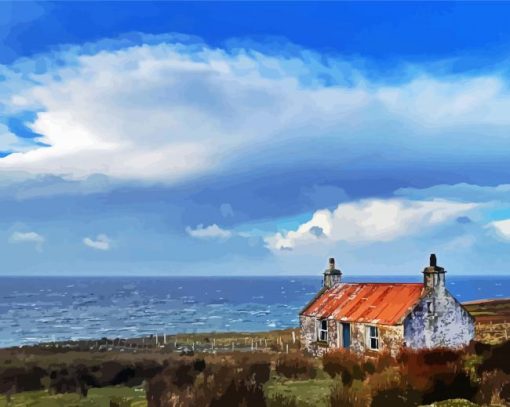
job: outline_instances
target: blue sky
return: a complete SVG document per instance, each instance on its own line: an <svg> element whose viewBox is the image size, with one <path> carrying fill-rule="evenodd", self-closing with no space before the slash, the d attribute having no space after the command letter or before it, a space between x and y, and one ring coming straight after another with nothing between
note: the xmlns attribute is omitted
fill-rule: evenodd
<svg viewBox="0 0 510 407"><path fill-rule="evenodd" d="M441 264L454 274L506 274L510 253L510 170L507 164L510 147L510 99L508 72L510 34L505 17L510 10L507 3L168 3L158 2L58 3L0 2L0 253L3 260L1 274L28 275L245 275L318 274L332 255L346 274L413 274L425 265L429 252L437 252Z"/></svg>

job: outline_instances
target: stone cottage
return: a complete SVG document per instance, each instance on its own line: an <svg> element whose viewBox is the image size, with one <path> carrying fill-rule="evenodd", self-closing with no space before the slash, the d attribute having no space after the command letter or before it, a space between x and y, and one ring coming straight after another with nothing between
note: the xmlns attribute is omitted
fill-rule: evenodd
<svg viewBox="0 0 510 407"><path fill-rule="evenodd" d="M326 351L337 348L344 348L359 352L372 352L389 351L393 354L397 353L401 347L415 348L448 347L460 347L469 343L474 338L474 319L445 287L445 269L437 266L436 256L431 254L429 266L423 270L424 283L342 283L342 272L335 268L334 258L329 259L329 267L324 273L323 287L300 313L301 341L303 347L312 354L320 355Z"/></svg>

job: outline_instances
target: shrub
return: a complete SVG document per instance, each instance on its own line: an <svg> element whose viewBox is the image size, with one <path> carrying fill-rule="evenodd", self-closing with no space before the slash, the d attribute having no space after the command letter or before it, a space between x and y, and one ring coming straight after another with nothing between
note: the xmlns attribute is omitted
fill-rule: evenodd
<svg viewBox="0 0 510 407"><path fill-rule="evenodd" d="M408 387L405 388L397 387L381 390L374 394L372 398L371 407L404 407L419 406L422 400L421 393L418 391Z"/></svg>
<svg viewBox="0 0 510 407"><path fill-rule="evenodd" d="M431 388L423 394L423 402L426 404L430 404L434 402L450 399L460 399L473 400L477 392L478 388L476 385L471 382L469 374L465 372L453 372L449 374L441 374L433 375L433 383Z"/></svg>
<svg viewBox="0 0 510 407"><path fill-rule="evenodd" d="M277 360L275 369L277 373L284 376L288 378L295 378L312 379L316 377L316 370L314 365L313 360L305 356L300 353L295 353L291 354L283 354L279 356Z"/></svg>
<svg viewBox="0 0 510 407"><path fill-rule="evenodd" d="M383 371L375 374L370 377L369 382L372 393L372 402L371 406L376 407L385 407L389 406L393 407L416 406L421 404L422 396L420 392L410 387L402 376L400 370L396 367L389 367Z"/></svg>
<svg viewBox="0 0 510 407"><path fill-rule="evenodd" d="M363 363L362 367L363 371L370 375L374 374L376 370L376 367L374 363L370 361L366 361L368 362Z"/></svg>
<svg viewBox="0 0 510 407"><path fill-rule="evenodd" d="M163 371L148 382L147 389L147 399L149 407L177 406L195 407L210 406L233 406L242 405L247 407L264 406L265 402L262 386L269 378L270 372L270 364L267 356L233 354L227 356L207 358L207 362L200 358L194 361L183 360L176 364L167 366Z"/></svg>
<svg viewBox="0 0 510 407"><path fill-rule="evenodd" d="M368 383L373 393L378 391L396 387L405 387L406 385L400 371L397 367L392 367L384 370L384 371L376 373L370 376Z"/></svg>
<svg viewBox="0 0 510 407"><path fill-rule="evenodd" d="M485 357L489 356L492 350L492 345L486 343L474 341L473 341L469 344L468 348L468 352L471 353L475 353L476 355Z"/></svg>
<svg viewBox="0 0 510 407"><path fill-rule="evenodd" d="M455 351L440 349L430 349L414 350L406 349L401 352L397 359L400 364L401 371L407 379L412 387L421 391L426 391L432 388L436 379L440 379L447 382L452 380L456 374L462 372L463 368L461 356L461 352L456 352ZM445 354L446 358L442 358Z"/></svg>
<svg viewBox="0 0 510 407"><path fill-rule="evenodd" d="M363 358L349 351L348 351L342 349L329 352L323 355L322 361L324 370L332 377L340 375L344 385L350 385L353 380L364 380L366 375L364 369L362 368Z"/></svg>
<svg viewBox="0 0 510 407"><path fill-rule="evenodd" d="M369 394L365 391L361 390L357 391L349 387L344 386L339 383L332 387L330 395L330 401L331 407L366 407L370 405L370 398Z"/></svg>
<svg viewBox="0 0 510 407"><path fill-rule="evenodd" d="M496 371L484 372L481 377L479 389L475 399L476 403L481 405L502 404L507 404L510 400L510 376L499 370L494 370Z"/></svg>
<svg viewBox="0 0 510 407"><path fill-rule="evenodd" d="M478 369L479 375L486 371L496 370L500 370L507 374L510 374L510 341L507 341L501 344L492 346L490 351L485 349L484 355L484 359Z"/></svg>
<svg viewBox="0 0 510 407"><path fill-rule="evenodd" d="M397 361L388 351L384 351L377 355L377 356L375 360L375 371L377 372L381 372L390 367L393 367L398 365Z"/></svg>
<svg viewBox="0 0 510 407"><path fill-rule="evenodd" d="M411 388L423 394L423 403L430 403L448 399L459 398L472 400L477 392L477 386L472 382L468 373L464 370L463 361L465 354L463 350L455 351L448 349L440 349L422 350L404 350L397 359L401 363L400 368Z"/></svg>
<svg viewBox="0 0 510 407"><path fill-rule="evenodd" d="M242 406L249 407L264 407L266 404L263 390L261 386L247 380L243 380L233 379L231 382L225 393L214 399L210 402L210 407Z"/></svg>
<svg viewBox="0 0 510 407"><path fill-rule="evenodd" d="M0 392L3 393L14 390L16 392L39 390L43 388L41 381L43 377L47 376L47 372L45 370L35 366L28 366L26 367L9 367L0 371Z"/></svg>
<svg viewBox="0 0 510 407"><path fill-rule="evenodd" d="M263 362L255 363L249 367L248 374L257 384L262 384L268 381L270 377L271 367L269 362L265 363Z"/></svg>

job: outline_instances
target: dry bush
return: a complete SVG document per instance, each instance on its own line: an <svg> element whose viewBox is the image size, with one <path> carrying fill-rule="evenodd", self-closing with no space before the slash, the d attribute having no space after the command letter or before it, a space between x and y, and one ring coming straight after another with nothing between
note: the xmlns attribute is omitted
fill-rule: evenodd
<svg viewBox="0 0 510 407"><path fill-rule="evenodd" d="M428 404L438 401L449 399L460 398L472 400L477 392L477 386L471 382L470 375L464 369L463 363L465 352L461 350L455 351L448 349L437 348L439 349L408 350L402 351L398 358L402 374L408 382L411 388L423 394L423 403Z"/></svg>
<svg viewBox="0 0 510 407"><path fill-rule="evenodd" d="M482 405L505 405L510 404L510 375L498 370L488 372L484 372L481 377L479 389L475 399L476 403Z"/></svg>
<svg viewBox="0 0 510 407"><path fill-rule="evenodd" d="M389 367L381 372L374 373L369 379L369 383L372 396L371 407L394 407L417 406L421 404L422 396L420 392L410 387L398 367Z"/></svg>
<svg viewBox="0 0 510 407"><path fill-rule="evenodd" d="M13 392L17 392L39 390L43 388L41 380L47 375L47 371L36 366L27 366L25 367L9 367L0 369L0 393Z"/></svg>
<svg viewBox="0 0 510 407"><path fill-rule="evenodd" d="M409 387L395 386L380 390L373 395L372 398L371 407L412 407L421 405L422 400L422 396L420 392Z"/></svg>
<svg viewBox="0 0 510 407"><path fill-rule="evenodd" d="M300 353L294 353L290 354L281 354L276 361L275 369L277 373L285 377L290 378L312 379L316 377L316 371L314 363L312 359Z"/></svg>
<svg viewBox="0 0 510 407"><path fill-rule="evenodd" d="M338 382L332 389L330 395L330 401L331 407L366 407L370 406L370 396L367 391L362 389L358 391L354 390L350 387L345 386Z"/></svg>
<svg viewBox="0 0 510 407"><path fill-rule="evenodd" d="M351 385L354 380L358 380L363 381L366 376L365 370L363 368L365 361L363 357L352 352L342 349L329 352L323 355L322 361L324 370L332 377L339 375L342 379L342 383L347 386Z"/></svg>
<svg viewBox="0 0 510 407"><path fill-rule="evenodd" d="M177 364L169 366L162 372L149 381L147 387L147 398L149 407L173 406L177 407L208 406L236 406L241 405L249 407L264 406L265 402L262 386L270 377L270 362L268 356L250 355L227 355L223 357L212 357L205 360L184 360Z"/></svg>
<svg viewBox="0 0 510 407"><path fill-rule="evenodd" d="M389 352L390 351L382 351L376 356L374 361L375 367L375 371L377 372L381 372L390 367L394 367L398 365L397 359L393 357Z"/></svg>
<svg viewBox="0 0 510 407"><path fill-rule="evenodd" d="M397 359L400 364L400 368L412 387L424 391L428 390L432 387L435 376L448 375L454 374L462 371L463 367L462 352L457 352L447 349L438 348L436 349L427 349L415 350L405 349L398 355Z"/></svg>
<svg viewBox="0 0 510 407"><path fill-rule="evenodd" d="M396 386L405 386L404 379L400 370L398 367L389 367L381 372L377 372L372 375L368 378L368 383L372 392L377 392L377 391L395 387Z"/></svg>

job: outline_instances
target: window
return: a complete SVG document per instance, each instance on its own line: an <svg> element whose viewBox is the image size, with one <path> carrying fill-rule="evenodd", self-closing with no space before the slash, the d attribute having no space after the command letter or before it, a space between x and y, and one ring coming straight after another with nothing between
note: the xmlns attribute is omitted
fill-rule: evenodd
<svg viewBox="0 0 510 407"><path fill-rule="evenodd" d="M432 301L427 301L427 311L429 314L433 314L434 312L434 305Z"/></svg>
<svg viewBox="0 0 510 407"><path fill-rule="evenodd" d="M321 341L327 341L328 339L328 325L327 320L320 320L319 323L318 340Z"/></svg>
<svg viewBox="0 0 510 407"><path fill-rule="evenodd" d="M367 337L368 347L373 350L378 350L379 348L379 337L378 328L374 326L368 326L367 329Z"/></svg>

